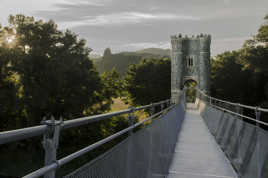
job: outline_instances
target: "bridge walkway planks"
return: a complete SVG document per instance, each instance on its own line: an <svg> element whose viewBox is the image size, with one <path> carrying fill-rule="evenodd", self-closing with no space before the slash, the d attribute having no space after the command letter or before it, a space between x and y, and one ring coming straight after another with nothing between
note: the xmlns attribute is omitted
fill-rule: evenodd
<svg viewBox="0 0 268 178"><path fill-rule="evenodd" d="M198 110L193 107L193 105L190 105L189 109L187 109L181 132L179 134L172 163L169 172L168 178L238 178L234 170L224 154L217 144L213 137L210 133L205 123L201 117Z"/></svg>

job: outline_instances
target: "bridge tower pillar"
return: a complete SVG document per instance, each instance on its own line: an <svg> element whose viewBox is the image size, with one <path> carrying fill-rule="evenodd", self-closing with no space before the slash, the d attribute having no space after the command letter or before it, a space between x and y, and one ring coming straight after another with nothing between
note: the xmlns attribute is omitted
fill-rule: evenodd
<svg viewBox="0 0 268 178"><path fill-rule="evenodd" d="M192 80L196 82L199 89L206 93L210 93L210 53L211 35L203 35L203 34L191 37L179 35L171 36L171 98L174 103L178 103L180 97L181 97L185 82Z"/></svg>

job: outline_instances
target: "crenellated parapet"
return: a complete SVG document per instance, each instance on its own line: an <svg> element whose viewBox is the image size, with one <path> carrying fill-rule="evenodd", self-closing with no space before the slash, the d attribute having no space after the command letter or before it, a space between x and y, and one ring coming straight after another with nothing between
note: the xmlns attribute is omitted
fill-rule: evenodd
<svg viewBox="0 0 268 178"><path fill-rule="evenodd" d="M182 47L185 46L190 46L196 50L199 50L203 52L210 51L211 37L212 36L208 34L204 34L200 33L202 34L189 36L185 35L183 36L182 34L174 35L171 36L171 41L172 49L176 51L183 51L186 49ZM188 49L188 47L185 48Z"/></svg>
<svg viewBox="0 0 268 178"><path fill-rule="evenodd" d="M189 36L187 35L177 34L179 35L171 35L171 40L181 39L186 40L193 39L191 40L196 39L204 39L211 40L211 35L209 34L202 34L201 32L201 34Z"/></svg>

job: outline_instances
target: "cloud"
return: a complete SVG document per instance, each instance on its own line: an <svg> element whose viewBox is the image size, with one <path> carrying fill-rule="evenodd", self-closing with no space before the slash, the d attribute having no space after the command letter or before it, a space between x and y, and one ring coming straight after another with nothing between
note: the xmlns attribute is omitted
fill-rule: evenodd
<svg viewBox="0 0 268 178"><path fill-rule="evenodd" d="M163 41L159 42L147 42L133 43L122 45L123 49L124 48L135 50L138 50L148 48L161 48L166 49L170 48L170 42L166 41Z"/></svg>
<svg viewBox="0 0 268 178"><path fill-rule="evenodd" d="M250 36L242 36L244 37L240 37L222 38L213 40L213 37L212 40L211 50L212 52L212 56L214 56L218 54L223 53L225 51L235 50L240 49L245 41L251 38Z"/></svg>
<svg viewBox="0 0 268 178"><path fill-rule="evenodd" d="M85 0L76 0L75 2L71 0L59 0L61 1L57 0L59 1L53 1L57 3L54 4L55 7L63 8L65 7L67 8L73 6L81 6L85 5L94 6L104 6L105 2L104 4L105 1L104 0L101 2L97 0L89 0L91 1Z"/></svg>
<svg viewBox="0 0 268 178"><path fill-rule="evenodd" d="M113 25L134 24L141 23L147 20L153 21L170 20L178 20L183 21L188 20L193 21L200 20L200 18L191 16L173 14L169 13L154 13L130 12L122 12L118 13L115 13L102 15L94 16L88 16L78 21L73 21L63 22L59 24L60 26L72 28L71 27L81 26L85 25L86 26L100 26Z"/></svg>
<svg viewBox="0 0 268 178"><path fill-rule="evenodd" d="M169 46L169 36L176 33L191 34L208 33L212 35L212 54L214 55L225 50L240 48L244 41L243 36L249 36L256 33L259 26L263 21L263 17L267 11L268 0L258 0L258 3L251 0L198 0L176 1L150 0L137 0L133 1L129 0L47 0L50 1L55 1L53 9L46 9L36 10L34 15L47 19L54 19L61 29L68 28L77 33L83 38L87 39L88 45L98 51L102 51L105 47L110 46L116 51L135 50L150 47L156 47Z"/></svg>

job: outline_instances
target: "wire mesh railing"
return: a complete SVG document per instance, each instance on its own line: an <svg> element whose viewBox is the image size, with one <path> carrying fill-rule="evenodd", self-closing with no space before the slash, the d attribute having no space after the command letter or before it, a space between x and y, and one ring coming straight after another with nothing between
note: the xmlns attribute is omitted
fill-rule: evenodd
<svg viewBox="0 0 268 178"><path fill-rule="evenodd" d="M179 130L184 117L184 111L182 105L177 105L158 119L154 119L150 124L134 133L122 142L109 151L98 157L94 160L89 162L73 172L63 178L137 178L156 178L154 177L164 178L168 173L169 168L172 159ZM146 119L150 121L150 118Z"/></svg>
<svg viewBox="0 0 268 178"><path fill-rule="evenodd" d="M135 107L115 112L80 118L75 119L66 121L60 120L55 120L52 116L51 120L43 121L43 125L10 131L0 132L0 145L6 144L12 142L18 141L26 139L43 135L43 141L42 141L45 152L45 166L23 177L27 178L44 176L46 178L55 178L55 171L63 165L106 143L124 134L133 132L131 131L144 123L162 114L166 111L170 109L175 106L169 100L165 100L157 103L153 103L149 105L139 107ZM124 114L129 114L130 126L108 137L97 142L82 149L67 156L57 160L57 152L59 140L60 133L64 130L76 127L111 118L112 117ZM160 107L161 109L158 113L153 113L150 117L138 123L134 123L134 112L137 111L147 109L151 109L152 113L156 107Z"/></svg>
<svg viewBox="0 0 268 178"><path fill-rule="evenodd" d="M223 100L212 97L203 92L198 89L198 97L201 102L198 102L200 111L210 131L214 136L217 142L225 153L240 177L243 178L264 178L268 177L268 141L267 143L268 135L267 129L268 124L265 122L265 118L261 119L261 115L264 115L268 113L268 109L244 105ZM245 114L245 109L251 110L253 112L247 112Z"/></svg>

